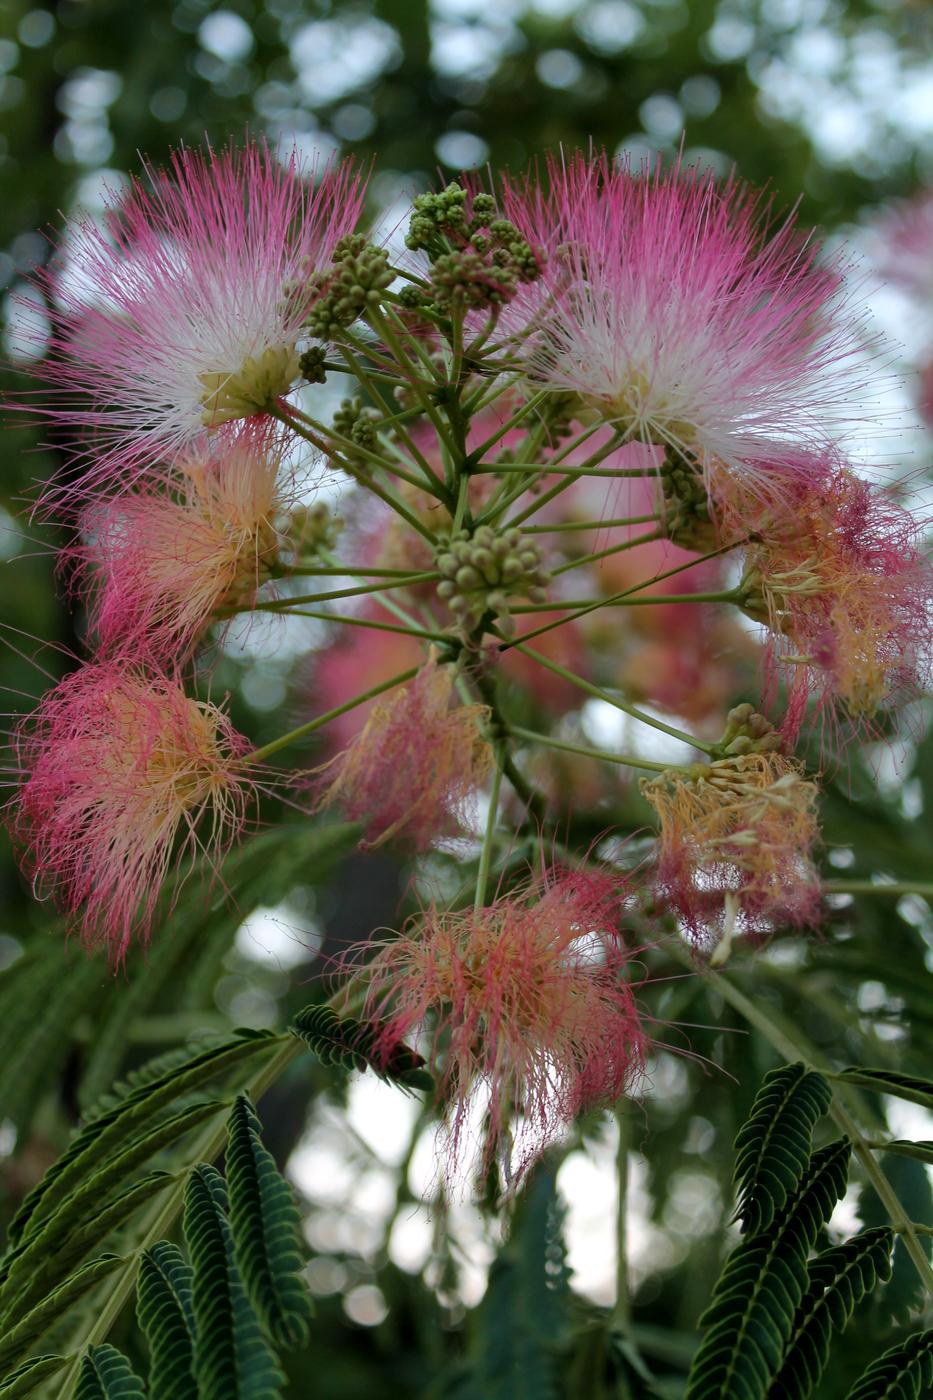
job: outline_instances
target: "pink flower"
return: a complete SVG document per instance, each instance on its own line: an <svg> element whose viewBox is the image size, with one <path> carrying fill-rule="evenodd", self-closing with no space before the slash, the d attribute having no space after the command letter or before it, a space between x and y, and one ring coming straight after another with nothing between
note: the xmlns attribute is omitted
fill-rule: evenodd
<svg viewBox="0 0 933 1400"><path fill-rule="evenodd" d="M706 942L712 937L719 941L715 961L725 961L734 933L761 934L786 924L797 927L816 924L820 906L820 881L812 860L812 849L818 837L816 785L805 779L801 765L776 751L744 753L681 770L672 770L641 784L642 792L655 810L661 825L656 880L660 896L668 900L694 938Z"/></svg>
<svg viewBox="0 0 933 1400"><path fill-rule="evenodd" d="M363 728L347 749L319 770L315 784L320 807L338 806L348 820L363 822L368 843L380 843L397 836L420 852L460 830L472 800L491 774L492 753L479 727L489 716L484 706L453 704L453 675L450 667L429 660L411 682L376 702Z"/></svg>
<svg viewBox="0 0 933 1400"><path fill-rule="evenodd" d="M91 625L105 654L144 654L159 663L182 661L201 637L219 608L247 606L267 579L282 544L288 493L280 482L281 446L268 436L242 431L234 437L207 443L178 461L174 474L162 476L109 500L93 504L81 520L89 542L69 553L78 565L79 581L91 584Z"/></svg>
<svg viewBox="0 0 933 1400"><path fill-rule="evenodd" d="M789 712L797 721L802 717L807 695L815 695L818 712L828 705L838 706L855 725L869 725L878 710L915 696L928 685L931 674L931 625L933 621L933 567L922 549L918 522L887 493L830 461L814 466L808 480L798 480L771 510L760 512L755 541L748 549L745 568L746 610L769 625L772 660L792 674Z"/></svg>
<svg viewBox="0 0 933 1400"><path fill-rule="evenodd" d="M618 881L600 875L553 870L484 908L447 911L432 908L412 921L399 937L385 944L358 976L368 981L366 1014L384 1021L383 1042L387 1055L406 1037L428 1030L440 1079L440 1095L450 1115L451 1158L456 1163L471 1106L485 1100L489 1128L485 1143L485 1166L515 1147L518 1171L584 1109L612 1103L635 1082L643 1069L647 1039L636 1004L631 977L632 957L618 931L625 897Z"/></svg>
<svg viewBox="0 0 933 1400"><path fill-rule="evenodd" d="M283 166L265 146L249 145L243 151L176 152L169 172L147 169L151 189L134 181L125 197L112 201L104 227L87 218L69 228L59 262L49 277L49 290L64 310L65 324L44 367L55 397L43 415L89 430L87 460L75 460L73 472L85 486L129 484L144 469L190 448L203 431L264 412L289 391L298 375L297 345L314 295L307 289L311 275L327 265L335 242L355 226L363 196L362 182L347 163L327 170L316 185L300 178L295 157Z"/></svg>
<svg viewBox="0 0 933 1400"><path fill-rule="evenodd" d="M8 820L38 894L50 896L76 923L88 943L106 943L116 960L124 956L134 931L147 938L162 883L170 867L187 856L203 853L218 860L242 827L253 784L242 770L242 759L250 746L215 704L189 699L174 680L151 674L136 666L113 662L85 666L70 674L43 698L36 712L22 722L13 741L25 779L10 804Z"/></svg>
<svg viewBox="0 0 933 1400"><path fill-rule="evenodd" d="M712 175L676 163L670 170L634 173L628 165L579 156L548 160L548 190L531 178L506 190L505 208L510 217L552 255L542 277L525 296L535 299L529 320L540 327L524 352L527 372L535 382L578 395L582 410L597 411L630 439L674 450L707 476L716 463L754 482L777 456L823 440L850 412L847 401L859 384L854 328L847 310L840 261L820 263L818 248L795 232L789 220L769 231L758 199L733 180L719 186Z"/></svg>

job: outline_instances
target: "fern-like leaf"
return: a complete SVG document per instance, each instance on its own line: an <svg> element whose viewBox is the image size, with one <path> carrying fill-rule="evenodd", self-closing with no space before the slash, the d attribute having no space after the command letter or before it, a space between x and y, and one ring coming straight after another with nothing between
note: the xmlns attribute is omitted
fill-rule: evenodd
<svg viewBox="0 0 933 1400"><path fill-rule="evenodd" d="M808 1269L811 1285L796 1314L793 1333L781 1367L768 1392L769 1400L806 1400L813 1392L828 1362L833 1331L844 1331L856 1305L873 1290L877 1283L890 1277L892 1252L895 1240L894 1231L888 1227L877 1227L862 1231L840 1246L827 1250L811 1262Z"/></svg>
<svg viewBox="0 0 933 1400"><path fill-rule="evenodd" d="M823 1076L798 1063L780 1067L766 1076L752 1106L751 1113L735 1140L737 1156L733 1181L740 1195L736 1215L741 1219L743 1232L754 1234L767 1230L775 1216L793 1193L807 1169L810 1158L813 1127L830 1106L831 1088Z"/></svg>
<svg viewBox="0 0 933 1400"><path fill-rule="evenodd" d="M248 1298L235 1262L232 1236L226 1214L227 1200L222 1176L211 1167L201 1164L190 1173L185 1190L184 1229L194 1270L193 1301L196 1340L194 1369L199 1400L279 1400L283 1379Z"/></svg>
<svg viewBox="0 0 933 1400"><path fill-rule="evenodd" d="M199 1400L194 1376L194 1318L192 1300L192 1270L176 1246L166 1241L159 1241L141 1255L137 1283L137 1319L149 1346L150 1360L148 1383L150 1400Z"/></svg>
<svg viewBox="0 0 933 1400"><path fill-rule="evenodd" d="M77 1385L74 1394L74 1400L146 1400L142 1383L125 1356L113 1346L105 1343L88 1348L87 1354L82 1358Z"/></svg>
<svg viewBox="0 0 933 1400"><path fill-rule="evenodd" d="M914 1335L885 1353L866 1370L850 1391L847 1400L923 1400L933 1392L933 1328Z"/></svg>
<svg viewBox="0 0 933 1400"><path fill-rule="evenodd" d="M884 1069L875 1069L850 1066L836 1075L839 1079L865 1089L902 1098L933 1110L933 1080L898 1073Z"/></svg>
<svg viewBox="0 0 933 1400"><path fill-rule="evenodd" d="M778 1370L793 1329L795 1316L808 1284L807 1259L820 1231L845 1191L851 1145L842 1138L814 1154L796 1193L764 1232L744 1238L728 1258L700 1326L707 1328L689 1374L685 1400L721 1400L741 1396L743 1400L764 1400L770 1382Z"/></svg>
<svg viewBox="0 0 933 1400"><path fill-rule="evenodd" d="M59 1229L58 1216L51 1221L48 1232L42 1231L30 1239L30 1247L17 1259L0 1295L0 1321L7 1326L16 1326L36 1304L62 1283L90 1250L104 1241L108 1235L123 1225L145 1203L172 1184L173 1178L166 1172L153 1172L121 1193L95 1216L74 1228Z"/></svg>
<svg viewBox="0 0 933 1400"><path fill-rule="evenodd" d="M134 1140L174 1102L212 1080L265 1052L276 1039L267 1032L239 1032L235 1039L176 1051L147 1063L114 1090L113 1096L100 1114L91 1118L28 1195L11 1223L8 1236L13 1252L3 1261L6 1269L24 1235L36 1229L60 1201L68 1197L97 1165Z"/></svg>
<svg viewBox="0 0 933 1400"><path fill-rule="evenodd" d="M45 1297L14 1327L0 1339L0 1375L20 1360L58 1319L69 1314L80 1299L124 1262L119 1255L105 1254L88 1262L69 1277L66 1282Z"/></svg>
<svg viewBox="0 0 933 1400"><path fill-rule="evenodd" d="M31 1359L6 1376L0 1383L0 1400L18 1400L32 1393L65 1365L67 1358L59 1355L44 1355Z"/></svg>
<svg viewBox="0 0 933 1400"><path fill-rule="evenodd" d="M379 1044L381 1026L338 1014L330 1005L313 1003L300 1011L293 1020L291 1030L306 1043L324 1064L354 1070L371 1069L381 1077L408 1089L430 1090L433 1086L433 1081L421 1056L402 1043L385 1052Z"/></svg>
<svg viewBox="0 0 933 1400"><path fill-rule="evenodd" d="M296 1347L307 1341L312 1310L311 1297L302 1279L301 1220L290 1186L281 1175L272 1156L261 1141L261 1125L246 1094L237 1097L229 1119L225 1165L236 1260L250 1298L274 1342L283 1347Z"/></svg>

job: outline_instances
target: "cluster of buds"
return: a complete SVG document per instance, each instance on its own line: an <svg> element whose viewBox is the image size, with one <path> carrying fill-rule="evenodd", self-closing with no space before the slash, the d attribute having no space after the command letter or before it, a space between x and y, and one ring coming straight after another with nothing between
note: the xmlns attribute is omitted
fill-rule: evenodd
<svg viewBox="0 0 933 1400"><path fill-rule="evenodd" d="M545 602L550 577L543 565L538 547L516 527L499 532L489 526L481 526L471 532L465 530L457 533L444 543L436 558L436 566L442 577L436 591L466 630L476 629L487 615L495 615L504 631L512 627L509 612L510 601L519 597L535 602Z"/></svg>
<svg viewBox="0 0 933 1400"><path fill-rule="evenodd" d="M328 552L336 546L344 525L342 518L335 515L325 502L317 502L312 505L295 507L290 513L284 533L295 556L306 561Z"/></svg>
<svg viewBox="0 0 933 1400"><path fill-rule="evenodd" d="M333 416L333 431L341 437L349 440L366 451L373 451L377 442L377 427L381 417L377 410L365 406L360 397L343 399ZM347 448L343 455L352 461L361 461L361 458L353 457Z"/></svg>
<svg viewBox="0 0 933 1400"><path fill-rule="evenodd" d="M330 340L379 305L383 294L394 279L386 250L369 242L362 234L351 234L339 240L333 250L333 265L324 272L313 273L308 282L315 302L306 323L307 333L321 340Z"/></svg>
<svg viewBox="0 0 933 1400"><path fill-rule="evenodd" d="M761 753L778 752L782 745L782 739L772 723L763 715L755 711L750 703L744 702L728 711L726 727L716 749L716 754L725 758L745 755L751 753Z"/></svg>
<svg viewBox="0 0 933 1400"><path fill-rule="evenodd" d="M413 251L425 251L431 263L429 299L444 311L454 307L478 309L500 306L513 299L520 285L532 283L540 276L541 255L511 220L497 217L496 201L490 194L478 193L470 197L465 189L453 182L442 193L417 196L405 244Z"/></svg>
<svg viewBox="0 0 933 1400"><path fill-rule="evenodd" d="M659 468L660 483L667 520L668 537L682 547L699 552L706 552L716 546L716 528L710 512L710 501L701 471L688 452L669 447Z"/></svg>

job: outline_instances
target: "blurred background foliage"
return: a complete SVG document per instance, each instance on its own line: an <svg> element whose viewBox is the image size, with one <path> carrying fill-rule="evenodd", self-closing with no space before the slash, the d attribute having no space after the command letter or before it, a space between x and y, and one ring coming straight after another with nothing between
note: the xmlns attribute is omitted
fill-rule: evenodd
<svg viewBox="0 0 933 1400"><path fill-rule="evenodd" d="M0 13L0 284L8 290L7 383L20 385L47 309L21 301L29 272L49 255L44 230L81 205L93 209L139 165L138 152L159 163L178 142L237 142L248 128L317 158L348 151L373 168L371 208L401 215L412 193L469 165L520 166L550 146L595 144L640 155L678 150L768 187L781 207L802 199L803 218L831 233L870 223L887 200L908 195L933 179L933 9L927 0L396 0L230 0L63 0L39 7L7 0ZM282 827L264 834L229 873L234 905L183 903L151 948L115 980L103 961L68 946L4 854L0 901L0 1038L6 1094L0 1108L0 1210L11 1210L60 1147L83 1107L121 1070L199 1028L279 1023L313 995L320 954L391 920L410 873L387 857L353 854L353 832ZM434 1173L415 1109L395 1110L392 1090L355 1083L303 1063L263 1102L266 1135L302 1190L320 1316L310 1357L293 1362L292 1394L336 1400L459 1393L457 1371L495 1331L496 1295L463 1322L480 1297L500 1232L481 1211L455 1204L434 1231L417 1203ZM631 1114L634 1335L662 1394L675 1395L727 1233L732 1138L774 1053L725 1006L712 980L683 980L675 978L652 1006L662 1037L689 1054L657 1056L650 1093ZM928 978L933 921L924 900L838 900L824 941L780 942L739 979L829 1058L924 1072L933 1008ZM612 1295L613 1123L587 1122L554 1162L568 1211L572 1294L525 1299L552 1321L567 1396L651 1394L605 1324ZM68 664L82 627L55 587L53 550L62 535L21 517L31 481L56 470L55 447L11 416L2 454L3 681L15 711ZM854 757L854 776L829 783L824 814L832 863L855 877L930 878L933 742L905 740L899 777L878 756ZM261 743L295 707L292 653L221 658L217 683L232 690L235 720ZM839 1396L916 1299L909 1264L900 1258L891 1286L863 1309L820 1395ZM922 1164L900 1161L901 1184L914 1219L933 1223L929 1183ZM520 1214L495 1286L524 1264ZM621 804L612 820L635 829L645 814ZM490 1375L483 1396L518 1394ZM434 880L456 879L439 856ZM558 1246L550 1277L566 1280ZM899 1124L901 1136L924 1136L913 1122ZM845 1225L860 1212L854 1187Z"/></svg>

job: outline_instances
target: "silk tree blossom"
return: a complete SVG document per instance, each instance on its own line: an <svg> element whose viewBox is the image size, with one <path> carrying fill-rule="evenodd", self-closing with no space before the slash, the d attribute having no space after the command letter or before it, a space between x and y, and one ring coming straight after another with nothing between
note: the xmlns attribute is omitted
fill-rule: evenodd
<svg viewBox="0 0 933 1400"><path fill-rule="evenodd" d="M489 779L492 768L492 753L483 733L489 715L485 706L455 703L453 670L430 658L410 683L395 690L373 707L364 726L348 747L317 772L315 783L318 803L322 808L338 807L348 820L363 822L367 844L379 844L396 837L420 852L428 849L439 840L460 833L478 792Z"/></svg>
<svg viewBox="0 0 933 1400"><path fill-rule="evenodd" d="M163 879L177 860L201 852L218 862L243 826L254 785L241 764L250 746L215 704L189 698L175 680L123 663L109 662L81 667L61 681L20 726L13 740L24 780L8 807L8 821L38 895L52 897L90 944L106 944L117 961L124 956L135 932L142 940L148 936Z"/></svg>
<svg viewBox="0 0 933 1400"><path fill-rule="evenodd" d="M250 145L241 151L175 152L168 170L147 169L148 188L137 180L108 210L104 224L87 218L69 228L62 257L48 276L49 289L61 307L63 324L44 367L54 397L43 415L87 432L87 452L72 465L84 485L126 485L154 464L188 450L203 431L269 411L290 390L298 376L298 343L316 294L310 290L312 275L328 265L335 242L353 228L361 208L364 185L349 163L327 169L316 184L301 178L295 155L284 165L264 146Z"/></svg>
<svg viewBox="0 0 933 1400"><path fill-rule="evenodd" d="M920 524L886 492L830 461L814 468L808 479L797 479L770 511L761 513L755 538L747 553L745 573L746 611L769 625L771 660L792 674L789 733L802 720L808 696L815 696L818 710L833 704L858 725L869 726L878 710L915 697L929 684L933 659L933 567L922 547Z"/></svg>
<svg viewBox="0 0 933 1400"><path fill-rule="evenodd" d="M547 161L548 191L534 177L508 187L504 204L510 217L551 254L541 279L526 295L525 326L537 327L515 350L535 384L578 395L582 409L596 410L627 437L680 453L706 478L716 463L750 481L766 479L769 466L781 452L824 441L852 418L850 401L866 377L859 363L858 329L849 310L840 259L821 261L819 246L794 231L790 220L768 228L768 209L734 179L719 185L713 175L675 163L670 169L638 172L600 156L588 160L580 155ZM517 301L509 311L521 321L523 307Z"/></svg>
<svg viewBox="0 0 933 1400"><path fill-rule="evenodd" d="M288 507L294 493L282 466L282 444L268 435L243 430L234 437L204 441L179 460L173 473L146 480L137 488L91 506L82 517L87 543L70 552L78 566L77 583L91 586L91 625L104 654L144 654L163 664L184 660L220 609L249 607L270 574L286 541Z"/></svg>
<svg viewBox="0 0 933 1400"><path fill-rule="evenodd" d="M640 785L659 818L660 836L656 872L657 889L698 941L719 940L714 959L724 961L736 932L759 934L781 925L800 927L817 922L821 889L811 853L818 836L816 785L806 779L799 763L774 750L741 753L708 763L669 771Z"/></svg>
<svg viewBox="0 0 933 1400"><path fill-rule="evenodd" d="M431 1038L441 1097L449 1117L451 1171L457 1164L470 1111L477 1102L486 1108L485 1167L498 1158L518 1173L584 1109L612 1103L641 1077L648 1040L635 999L632 976L633 958L619 933L625 894L618 881L599 874L552 870L483 908L446 911L432 907L414 919L398 937L383 945L359 976L367 982L366 1014L383 1022L382 1047L387 1055L406 1038L423 1032Z"/></svg>

